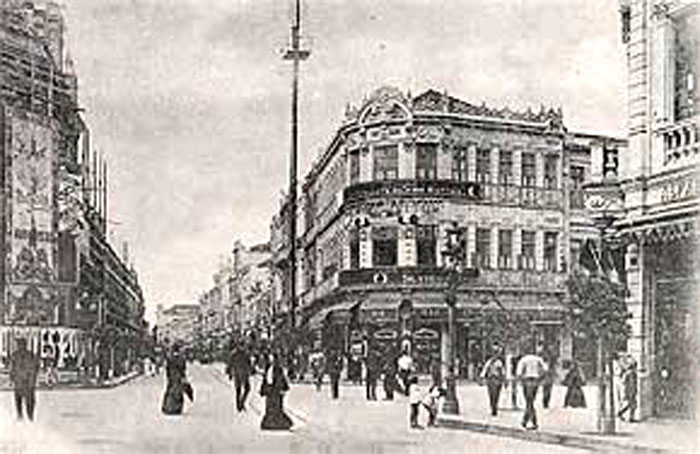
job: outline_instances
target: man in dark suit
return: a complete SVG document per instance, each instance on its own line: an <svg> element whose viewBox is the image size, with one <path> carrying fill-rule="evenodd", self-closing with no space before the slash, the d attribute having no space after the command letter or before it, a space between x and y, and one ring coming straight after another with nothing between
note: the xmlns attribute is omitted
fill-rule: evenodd
<svg viewBox="0 0 700 454"><path fill-rule="evenodd" d="M246 410L245 405L250 389L250 376L253 372L253 368L251 362L251 358L247 346L244 344L235 347L229 359L229 363L227 367L227 371L229 378L234 380L236 396L236 407L239 412Z"/></svg>
<svg viewBox="0 0 700 454"><path fill-rule="evenodd" d="M23 407L26 408L26 414L30 421L33 421L35 404L35 390L37 377L39 369L39 360L32 352L27 349L26 339L17 339L17 348L12 355L11 360L10 379L14 387L15 404L18 418L23 420Z"/></svg>

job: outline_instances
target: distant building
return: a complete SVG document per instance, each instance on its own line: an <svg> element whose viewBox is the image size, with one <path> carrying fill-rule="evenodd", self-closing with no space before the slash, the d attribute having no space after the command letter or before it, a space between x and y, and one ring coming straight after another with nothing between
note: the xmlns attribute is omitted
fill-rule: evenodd
<svg viewBox="0 0 700 454"><path fill-rule="evenodd" d="M268 328L274 315L274 309L271 304L270 294L271 290L271 280L269 268L270 252L269 242L246 247L241 241L236 241L233 250L233 270L231 278L232 290L231 290L233 309L232 325L237 332L246 333L254 332L264 336L268 336Z"/></svg>
<svg viewBox="0 0 700 454"><path fill-rule="evenodd" d="M171 345L178 342L187 345L193 344L195 340L196 330L201 308L200 304L176 304L165 309L162 305L158 305L156 318L157 336L157 342L163 345Z"/></svg>
<svg viewBox="0 0 700 454"><path fill-rule="evenodd" d="M626 276L629 292L627 302L632 315L632 336L627 347L637 359L640 369L640 407L642 416L694 416L696 408L699 348L698 341L698 295L700 276L698 215L700 210L700 156L699 131L700 99L698 73L698 51L700 6L697 1L679 1L625 0L620 2L622 36L627 48L628 88L629 159L621 159L620 180L625 196L626 218L617 224L627 241Z"/></svg>
<svg viewBox="0 0 700 454"><path fill-rule="evenodd" d="M344 122L307 174L298 206L298 329L311 334L314 348L334 349L361 354L374 350L388 356L406 348L414 355L418 371L425 372L438 361L445 366L444 350L447 337L447 310L445 295L449 274L444 252L455 229L463 246L464 280L457 294L456 310L458 363L461 375L474 377L496 340L486 320L500 311L519 315L525 325L519 345L509 345L508 354L516 354L521 346L544 344L554 359L569 359L576 353L565 305L565 282L583 240L597 234L583 212L582 184L588 179L607 148L624 153L625 140L597 135L570 133L564 126L562 112L555 109L517 111L472 104L432 89L414 97L389 87L377 90L357 108L349 108ZM289 210L286 202L271 223L271 246L273 270L273 302L288 312L288 242Z"/></svg>

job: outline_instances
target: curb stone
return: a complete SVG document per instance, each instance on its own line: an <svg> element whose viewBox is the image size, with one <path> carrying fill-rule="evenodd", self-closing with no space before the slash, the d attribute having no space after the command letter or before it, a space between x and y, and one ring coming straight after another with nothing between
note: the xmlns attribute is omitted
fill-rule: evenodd
<svg viewBox="0 0 700 454"><path fill-rule="evenodd" d="M452 429L473 431L493 435L520 439L528 441L549 444L606 452L621 452L639 454L662 454L677 453L673 451L645 446L617 442L613 440L602 439L576 434L546 431L533 431L507 426L468 421L453 418L439 417L437 421L439 426Z"/></svg>

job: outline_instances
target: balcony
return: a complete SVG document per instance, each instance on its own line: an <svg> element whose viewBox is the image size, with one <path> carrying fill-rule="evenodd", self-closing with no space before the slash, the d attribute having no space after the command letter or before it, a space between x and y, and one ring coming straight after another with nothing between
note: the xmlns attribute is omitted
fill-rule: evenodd
<svg viewBox="0 0 700 454"><path fill-rule="evenodd" d="M562 189L550 189L538 187L524 187L513 185L494 184L490 183L462 182L450 180L392 180L359 183L346 188L344 192L344 201L349 204L362 202L367 200L394 197L402 197L406 198L417 197L432 197L453 198L472 201L476 203L505 206L515 206L527 208L563 209L564 198Z"/></svg>
<svg viewBox="0 0 700 454"><path fill-rule="evenodd" d="M677 123L673 123L659 130L658 133L663 138L664 154L664 161L666 165L686 157L697 156L700 146L698 139L698 128L695 118L690 118Z"/></svg>

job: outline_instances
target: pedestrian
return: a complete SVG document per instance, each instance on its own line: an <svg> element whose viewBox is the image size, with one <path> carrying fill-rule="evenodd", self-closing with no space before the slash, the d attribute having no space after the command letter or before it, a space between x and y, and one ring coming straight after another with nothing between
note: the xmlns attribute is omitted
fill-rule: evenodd
<svg viewBox="0 0 700 454"><path fill-rule="evenodd" d="M445 396L445 390L440 387L440 382L433 379L433 382L428 391L422 399L422 403L428 412L429 419L427 425L430 427L436 427L436 422L440 399Z"/></svg>
<svg viewBox="0 0 700 454"><path fill-rule="evenodd" d="M415 376L410 376L406 381L409 392L410 418L409 416L410 427L419 429L422 428L418 423L419 411L423 396L420 388L418 384L418 378Z"/></svg>
<svg viewBox="0 0 700 454"><path fill-rule="evenodd" d="M371 352L367 355L365 368L366 372L365 382L366 390L366 400L377 400L376 395L376 389L377 381L379 373L379 369L378 358L374 352Z"/></svg>
<svg viewBox="0 0 700 454"><path fill-rule="evenodd" d="M191 385L188 383L186 375L186 362L180 351L180 346L177 344L173 346L172 352L166 360L166 378L167 382L162 404L162 412L167 415L179 415L183 413L184 399L186 394L192 401L193 397Z"/></svg>
<svg viewBox="0 0 700 454"><path fill-rule="evenodd" d="M318 352L311 355L310 364L316 389L318 391L320 391L322 386L325 366L324 361L324 357L322 352Z"/></svg>
<svg viewBox="0 0 700 454"><path fill-rule="evenodd" d="M522 383L524 395L526 403L526 407L521 426L526 429L531 428L536 431L538 426L534 403L538 388L547 370L547 366L540 354L542 348L538 348L537 354L528 354L522 357L518 363L516 374ZM531 422L532 426L527 425Z"/></svg>
<svg viewBox="0 0 700 454"><path fill-rule="evenodd" d="M332 399L339 399L339 386L340 376L343 369L343 358L339 353L335 351L331 351L327 365L328 370L328 374L330 378L331 386L331 395Z"/></svg>
<svg viewBox="0 0 700 454"><path fill-rule="evenodd" d="M273 353L269 358L268 366L264 373L260 391L261 396L265 398L265 412L260 426L262 430L287 430L291 428L293 424L292 420L284 411L284 395L289 389L289 384L280 363L279 355Z"/></svg>
<svg viewBox="0 0 700 454"><path fill-rule="evenodd" d="M638 379L637 374L637 366L636 361L632 358L628 358L627 364L622 378L624 393L624 404L618 413L618 417L624 420L625 413L629 414L628 421L631 422L636 422L635 418L635 414L637 406Z"/></svg>
<svg viewBox="0 0 700 454"><path fill-rule="evenodd" d="M572 361L569 370L564 378L563 383L567 389L565 396L564 405L565 408L571 407L572 408L586 408L585 396L582 388L585 382L580 368L576 361Z"/></svg>
<svg viewBox="0 0 700 454"><path fill-rule="evenodd" d="M543 380L542 386L543 392L542 398L543 408L548 409L551 399L551 395L553 387L554 382L556 377L556 368L555 370L556 360L551 354L548 361L546 361L547 365L547 370L544 375Z"/></svg>
<svg viewBox="0 0 700 454"><path fill-rule="evenodd" d="M397 387L396 371L395 362L392 358L388 358L384 363L383 372L383 387L385 395L384 400L393 400L394 396L394 392Z"/></svg>
<svg viewBox="0 0 700 454"><path fill-rule="evenodd" d="M409 396L409 386L410 388L409 378L411 374L413 366L413 360L409 354L407 349L405 348L402 353L398 360L398 373L405 396Z"/></svg>
<svg viewBox="0 0 700 454"><path fill-rule="evenodd" d="M17 341L17 348L10 358L10 380L14 388L14 393L15 405L18 419L22 421L24 414L23 409L26 409L26 414L29 420L33 422L36 399L35 394L36 382L39 370L40 364L39 360L36 355L27 349L26 339L20 337Z"/></svg>
<svg viewBox="0 0 700 454"><path fill-rule="evenodd" d="M227 368L229 379L233 379L235 388L236 408L239 413L246 410L245 404L250 391L250 376L253 371L249 352L246 344L239 344L233 350L230 356Z"/></svg>
<svg viewBox="0 0 700 454"><path fill-rule="evenodd" d="M480 376L482 380L486 384L491 413L492 416L497 416L498 403L501 391L505 378L505 370L503 362L500 357L500 350L497 346L494 350L494 354L487 360L481 372Z"/></svg>

